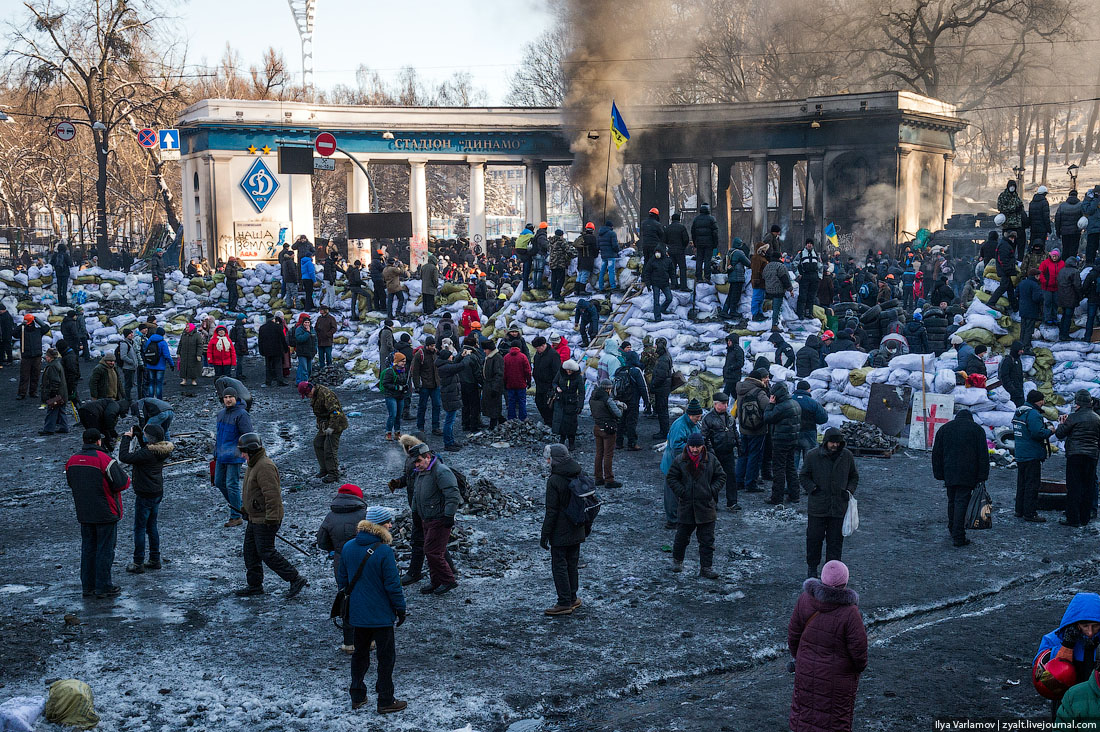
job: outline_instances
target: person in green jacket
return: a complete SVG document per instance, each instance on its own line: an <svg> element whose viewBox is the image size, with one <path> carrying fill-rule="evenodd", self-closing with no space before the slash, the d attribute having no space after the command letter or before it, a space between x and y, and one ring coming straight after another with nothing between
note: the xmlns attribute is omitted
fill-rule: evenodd
<svg viewBox="0 0 1100 732"><path fill-rule="evenodd" d="M1096 728L1100 728L1100 686L1098 686L1098 671L1094 671L1086 681L1075 685L1066 692L1058 709L1055 722L1060 723L1081 723L1086 722L1090 723ZM1090 728L1078 724L1078 728ZM1070 728L1067 724L1066 729Z"/></svg>

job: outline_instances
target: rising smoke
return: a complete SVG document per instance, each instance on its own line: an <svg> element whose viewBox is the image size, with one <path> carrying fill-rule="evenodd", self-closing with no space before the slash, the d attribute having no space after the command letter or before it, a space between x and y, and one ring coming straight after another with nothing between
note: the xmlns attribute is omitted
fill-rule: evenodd
<svg viewBox="0 0 1100 732"><path fill-rule="evenodd" d="M605 190L609 191L622 181L624 153L640 144L636 135L640 120L635 108L642 103L657 101L654 90L660 90L660 82L672 79L681 65L678 61L662 61L655 58L667 54L666 49L675 48L678 57L691 47L685 43L673 44L658 41L658 35L667 42L670 31L656 20L667 17L670 4L659 0L566 0L564 18L571 46L563 61L566 91L563 109L565 126L572 136L571 147L574 157L571 175L573 183L580 188L587 210L595 217L614 209L613 200L605 202ZM609 139L610 112L613 99L631 129L632 140L623 151L617 151Z"/></svg>

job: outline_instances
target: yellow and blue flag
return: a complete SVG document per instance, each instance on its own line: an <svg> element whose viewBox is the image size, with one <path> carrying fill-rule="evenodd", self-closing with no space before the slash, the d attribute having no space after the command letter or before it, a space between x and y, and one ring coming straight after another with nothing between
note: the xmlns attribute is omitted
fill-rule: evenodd
<svg viewBox="0 0 1100 732"><path fill-rule="evenodd" d="M611 123L610 127L612 138L616 146L616 149L620 149L630 139L630 135L623 119L617 108L614 100L611 112Z"/></svg>
<svg viewBox="0 0 1100 732"><path fill-rule="evenodd" d="M827 240L835 247L839 246L837 231L834 223L830 222L825 228L824 233Z"/></svg>

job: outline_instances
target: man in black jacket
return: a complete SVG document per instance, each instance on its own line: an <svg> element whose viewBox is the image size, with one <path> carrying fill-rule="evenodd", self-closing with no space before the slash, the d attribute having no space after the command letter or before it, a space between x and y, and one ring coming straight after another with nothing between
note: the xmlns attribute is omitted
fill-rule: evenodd
<svg viewBox="0 0 1100 732"><path fill-rule="evenodd" d="M699 212L693 219L691 229L691 238L695 248L695 273L696 281L710 281L711 269L711 258L715 249L719 244L719 235L717 221L710 213L710 206L706 203L700 203Z"/></svg>
<svg viewBox="0 0 1100 732"><path fill-rule="evenodd" d="M663 249L665 244L665 237L664 228L659 220L659 209L651 208L646 218L641 223L639 227L640 245L643 256L643 266L648 264L654 253L659 249Z"/></svg>
<svg viewBox="0 0 1100 732"><path fill-rule="evenodd" d="M297 297L299 277L299 266L294 253L291 249L289 242L284 242L283 247L278 256L282 284L281 295L289 308L295 309Z"/></svg>
<svg viewBox="0 0 1100 732"><path fill-rule="evenodd" d="M373 301L371 309L375 311L382 312L386 311L386 287L383 275L386 265L383 257L379 251L372 258L368 268L368 273L370 277L372 286Z"/></svg>
<svg viewBox="0 0 1100 732"><path fill-rule="evenodd" d="M7 309L6 305L0 302L0 363L9 364L13 362L12 340L14 336L15 328L15 324L12 315Z"/></svg>
<svg viewBox="0 0 1100 732"><path fill-rule="evenodd" d="M663 316L674 303L670 286L670 263L659 248L648 256L642 272L642 281L651 288L653 301L653 316L655 322L660 322ZM664 295L664 306L660 303Z"/></svg>
<svg viewBox="0 0 1100 732"><path fill-rule="evenodd" d="M825 364L821 354L821 341L819 337L815 335L810 335L807 338L804 346L797 351L794 364L796 371L796 375L800 378L805 378L813 371L823 367Z"/></svg>
<svg viewBox="0 0 1100 732"><path fill-rule="evenodd" d="M741 380L745 359L745 352L738 343L736 334L731 333L726 336L726 351L723 369L723 391L731 395L735 394L737 383Z"/></svg>
<svg viewBox="0 0 1100 732"><path fill-rule="evenodd" d="M1017 409L1025 404L1023 370L1021 357L1025 349L1023 343L1019 341L1014 341L1000 363L998 374L1002 385L1009 394Z"/></svg>
<svg viewBox="0 0 1100 732"><path fill-rule="evenodd" d="M134 549L133 560L126 568L127 572L141 574L146 569L161 569L160 539L157 519L163 495L163 467L173 451L173 443L165 441L163 428L149 423L140 434L133 429L124 434L120 444L119 461L133 466L133 487L135 495L134 516ZM149 560L145 561L146 535L149 542ZM131 443L136 440L137 448Z"/></svg>
<svg viewBox="0 0 1100 732"><path fill-rule="evenodd" d="M664 440L667 436L669 428L669 399L673 386L672 380L673 362L667 348L667 339L660 337L655 340L656 358L653 365L650 386L653 407L659 422L659 432L653 436L655 440Z"/></svg>
<svg viewBox="0 0 1100 732"><path fill-rule="evenodd" d="M553 382L561 368L561 361L560 356L556 349L551 348L543 336L537 336L531 341L535 351L532 367L532 376L535 386L535 404L544 422L548 426L552 425L554 409L549 400L553 394Z"/></svg>
<svg viewBox="0 0 1100 732"><path fill-rule="evenodd" d="M822 550L822 541L826 543L826 561L842 559L843 536L842 531L843 518L848 506L849 494L854 494L858 486L859 477L853 454L845 446L845 440L839 429L832 427L826 430L822 444L810 451L805 457L799 476L802 488L807 494L807 534L806 538L808 577L817 577Z"/></svg>
<svg viewBox="0 0 1100 732"><path fill-rule="evenodd" d="M33 398L37 397L40 378L41 362L43 353L42 338L50 332L49 324L39 322L34 315L27 313L24 317L24 321L16 331L14 338L20 342L20 372L17 399Z"/></svg>
<svg viewBox="0 0 1100 732"><path fill-rule="evenodd" d="M728 409L730 396L723 392L717 392L712 396L713 408L705 414L699 424L700 433L704 436L708 450L719 462L726 475L726 508L730 511L741 511L735 478L735 468L739 445L739 439L735 422Z"/></svg>
<svg viewBox="0 0 1100 732"><path fill-rule="evenodd" d="M801 408L797 402L791 398L786 386L781 383L772 386L768 406L764 413L764 422L769 426L772 444L773 476L772 492L769 500L765 501L770 505L782 505L785 487L790 503L799 501L799 489L797 473L794 459L801 429Z"/></svg>
<svg viewBox="0 0 1100 732"><path fill-rule="evenodd" d="M961 547L972 543L965 537L965 519L972 492L979 483L987 480L989 473L989 454L984 430L974 422L971 412L963 407L955 417L936 432L932 453L932 466L935 479L944 481L947 493L948 507L948 528L955 546Z"/></svg>
<svg viewBox="0 0 1100 732"><path fill-rule="evenodd" d="M158 247L153 255L150 259L150 272L152 280L152 285L154 293L154 303L156 307L162 307L164 304L164 292L165 266L163 260L164 249Z"/></svg>
<svg viewBox="0 0 1100 732"><path fill-rule="evenodd" d="M1002 295L1007 295L1010 307L1012 311L1018 310L1018 305L1015 287L1013 286L1012 279L1017 273L1015 231L1008 231L998 245L995 257L996 263L996 269L999 280L998 286L987 302L990 307L996 307Z"/></svg>
<svg viewBox="0 0 1100 732"><path fill-rule="evenodd" d="M1045 246L1045 242L1052 230L1050 209L1047 197L1048 190L1046 186L1040 186L1029 203L1028 214L1030 221L1030 239L1032 247L1037 242Z"/></svg>
<svg viewBox="0 0 1100 732"><path fill-rule="evenodd" d="M1061 415L1054 435L1065 442L1067 459L1066 466L1066 499L1065 518L1059 520L1059 524L1075 528L1087 526L1094 510L1092 495L1096 485L1095 479L1097 463L1100 452L1100 418L1094 410L1092 397L1088 391L1082 389L1075 393L1075 411L1069 415Z"/></svg>
<svg viewBox="0 0 1100 732"><path fill-rule="evenodd" d="M678 276L678 290L687 291L686 250L690 242L690 236L687 229L681 222L681 215L678 211L672 215L670 223L665 229L665 240L670 269L672 283L676 284Z"/></svg>
<svg viewBox="0 0 1100 732"><path fill-rule="evenodd" d="M274 380L281 386L286 386L288 382L282 377L284 354L289 353L289 346L282 327L275 319L273 313L267 313L265 322L258 331L258 350L265 360L265 385L270 387Z"/></svg>
<svg viewBox="0 0 1100 732"><path fill-rule="evenodd" d="M719 575L712 569L714 549L714 531L717 514L717 501L727 480L727 476L718 460L706 450L705 439L701 433L695 432L688 437L687 444L682 453L675 458L668 472L667 483L677 500L677 529L673 545L673 572L681 572L687 546L694 531L699 542L700 576L710 579L717 579Z"/></svg>
<svg viewBox="0 0 1100 732"><path fill-rule="evenodd" d="M110 581L117 535L117 523L123 515L123 504L119 494L129 486L130 480L121 465L101 447L102 434L97 429L86 429L82 435L83 447L67 461L65 468L66 478L72 492L82 536L80 577L84 597L96 596L101 599L120 594L121 588Z"/></svg>
<svg viewBox="0 0 1100 732"><path fill-rule="evenodd" d="M582 604L577 595L579 585L578 574L579 548L591 531L591 523L575 524L565 512L573 494L570 484L584 474L582 468L570 454L565 445L556 443L545 446L544 454L551 471L546 483L545 506L540 539L540 548L550 551L552 574L557 596L556 604L543 612L549 616L569 615Z"/></svg>

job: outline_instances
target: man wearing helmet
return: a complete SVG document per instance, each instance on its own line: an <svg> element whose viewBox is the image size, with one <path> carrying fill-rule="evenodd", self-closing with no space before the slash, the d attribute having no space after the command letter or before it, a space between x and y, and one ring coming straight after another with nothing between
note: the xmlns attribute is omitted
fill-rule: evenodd
<svg viewBox="0 0 1100 732"><path fill-rule="evenodd" d="M237 444L239 451L247 457L248 468L243 485L241 512L247 520L243 551L248 584L235 592L240 596L263 595L263 568L264 564L290 584L285 598L293 598L309 583L275 547L275 539L284 516L279 472L273 461L266 455L260 436L253 431L240 436Z"/></svg>
<svg viewBox="0 0 1100 732"><path fill-rule="evenodd" d="M640 237L640 244L643 255L643 266L647 264L657 250L665 248L665 233L664 228L659 219L659 210L655 207L649 210L647 218L641 222L639 229Z"/></svg>

